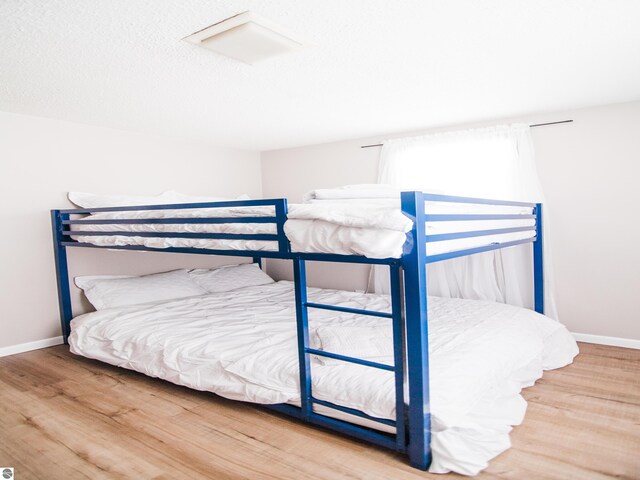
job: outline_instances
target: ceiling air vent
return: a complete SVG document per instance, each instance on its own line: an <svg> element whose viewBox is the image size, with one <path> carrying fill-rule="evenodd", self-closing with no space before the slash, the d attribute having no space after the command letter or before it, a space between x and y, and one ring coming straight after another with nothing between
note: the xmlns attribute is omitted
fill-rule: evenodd
<svg viewBox="0 0 640 480"><path fill-rule="evenodd" d="M280 27L265 19L251 12L247 11L219 22L184 38L187 42L202 46L215 52L251 65L276 56L293 51L303 46L301 42L296 41L289 35L283 32Z"/></svg>

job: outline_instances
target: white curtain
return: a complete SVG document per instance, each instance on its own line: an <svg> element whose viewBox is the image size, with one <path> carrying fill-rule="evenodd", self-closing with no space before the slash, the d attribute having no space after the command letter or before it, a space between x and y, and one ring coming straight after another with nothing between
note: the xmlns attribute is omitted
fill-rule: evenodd
<svg viewBox="0 0 640 480"><path fill-rule="evenodd" d="M403 191L414 190L452 195L544 203L544 197L536 168L534 150L528 125L501 125L495 127L439 133L417 137L386 140L381 151L378 182L396 186ZM446 297L456 297L496 301L529 308L533 308L533 273L531 244L518 246L432 264L428 268L428 294ZM545 287L545 314L557 319L549 245L549 209L545 206L543 212ZM388 274L384 268L376 267L373 276L373 287L376 292L388 292Z"/></svg>

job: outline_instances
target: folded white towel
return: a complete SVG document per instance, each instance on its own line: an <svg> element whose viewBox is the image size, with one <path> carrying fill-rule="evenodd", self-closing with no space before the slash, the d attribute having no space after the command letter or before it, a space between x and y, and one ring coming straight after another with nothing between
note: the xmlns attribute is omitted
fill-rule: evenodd
<svg viewBox="0 0 640 480"><path fill-rule="evenodd" d="M388 326L334 326L318 327L315 331L314 343L319 350L381 363L393 364L393 337L391 324ZM322 365L338 365L344 363L338 360L327 357L315 356Z"/></svg>
<svg viewBox="0 0 640 480"><path fill-rule="evenodd" d="M308 203L314 200L366 199L399 199L400 195L400 191L390 185L382 184L356 184L327 189L317 189L306 193L303 197L303 202Z"/></svg>
<svg viewBox="0 0 640 480"><path fill-rule="evenodd" d="M293 204L289 206L288 219L309 220L320 220L330 223L347 227L386 229L407 233L411 229L413 224L411 220L401 212L400 208L381 205L365 205L350 203L328 202L318 202L311 204Z"/></svg>
<svg viewBox="0 0 640 480"><path fill-rule="evenodd" d="M399 195L397 198L359 198L343 199L345 198L337 199L311 199L306 201L305 204L322 204L324 205L333 203L334 204L350 205L381 206L391 208L400 209L401 203Z"/></svg>

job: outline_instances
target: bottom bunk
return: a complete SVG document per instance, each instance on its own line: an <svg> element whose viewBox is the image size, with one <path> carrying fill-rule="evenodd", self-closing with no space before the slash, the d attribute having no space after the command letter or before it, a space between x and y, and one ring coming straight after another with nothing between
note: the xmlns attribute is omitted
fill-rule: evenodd
<svg viewBox="0 0 640 480"><path fill-rule="evenodd" d="M69 342L72 352L199 390L209 391L231 399L263 404L299 404L300 399L294 283L282 281L222 292L128 306L108 308L74 318ZM472 475L486 467L489 460L508 448L510 427L522 421L527 406L519 391L539 379L544 369L559 368L571 362L578 350L573 338L561 324L529 310L490 302L430 297L428 302L432 438L431 444L433 456L430 471L442 473L450 471ZM314 398L358 410L378 419L395 420L395 392L393 372L369 368L324 357L312 357ZM312 309L309 313L311 346L317 349L366 359L373 362L392 365L391 319ZM309 301L352 308L390 312L388 296L308 288ZM393 428L316 405L317 413L393 433Z"/></svg>

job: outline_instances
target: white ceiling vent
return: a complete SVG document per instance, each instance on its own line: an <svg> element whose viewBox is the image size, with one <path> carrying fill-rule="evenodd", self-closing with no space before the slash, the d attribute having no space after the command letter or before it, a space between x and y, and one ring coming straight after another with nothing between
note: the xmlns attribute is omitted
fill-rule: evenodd
<svg viewBox="0 0 640 480"><path fill-rule="evenodd" d="M272 57L293 51L303 46L301 42L296 41L289 35L283 32L280 27L265 19L251 12L247 11L219 22L184 38L185 41L202 46L215 52L248 64L254 64Z"/></svg>

